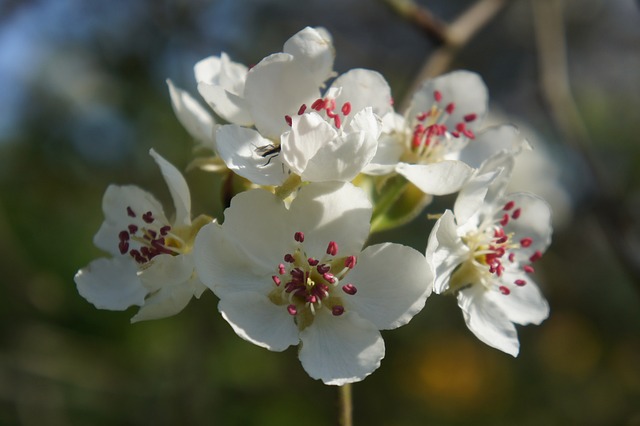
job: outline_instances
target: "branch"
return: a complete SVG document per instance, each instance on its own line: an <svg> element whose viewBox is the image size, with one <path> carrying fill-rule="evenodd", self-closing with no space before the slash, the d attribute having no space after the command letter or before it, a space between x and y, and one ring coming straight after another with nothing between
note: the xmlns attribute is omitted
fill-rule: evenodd
<svg viewBox="0 0 640 426"><path fill-rule="evenodd" d="M402 17L408 20L421 29L438 44L442 44L446 42L446 33L447 25L426 8L417 4L412 0L383 0L392 10Z"/></svg>
<svg viewBox="0 0 640 426"><path fill-rule="evenodd" d="M447 71L459 50L467 44L477 33L481 29L488 24L503 7L507 4L509 0L478 0L450 24L444 24L444 30L439 35L442 45L431 54L423 65L408 91L409 95L418 90L424 81ZM401 112L408 107L410 97L406 96L400 107ZM389 3L393 0L385 0Z"/></svg>

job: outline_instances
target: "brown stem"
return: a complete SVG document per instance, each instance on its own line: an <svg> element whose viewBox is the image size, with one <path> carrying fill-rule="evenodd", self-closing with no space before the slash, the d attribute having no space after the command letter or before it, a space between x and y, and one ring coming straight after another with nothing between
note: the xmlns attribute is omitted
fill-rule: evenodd
<svg viewBox="0 0 640 426"><path fill-rule="evenodd" d="M353 426L352 415L352 392L351 385L352 384L348 383L339 387L339 426Z"/></svg>
<svg viewBox="0 0 640 426"><path fill-rule="evenodd" d="M402 17L413 23L421 29L438 44L445 43L446 35L447 25L436 17L433 13L426 8L419 5L412 0L383 0L392 10Z"/></svg>

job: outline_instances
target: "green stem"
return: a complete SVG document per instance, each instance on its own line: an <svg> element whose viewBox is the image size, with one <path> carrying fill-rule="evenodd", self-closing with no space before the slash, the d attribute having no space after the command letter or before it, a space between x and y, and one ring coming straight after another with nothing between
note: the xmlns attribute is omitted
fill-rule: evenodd
<svg viewBox="0 0 640 426"><path fill-rule="evenodd" d="M385 215L400 197L406 189L409 182L401 175L397 174L389 179L384 185L381 196L376 201L371 220L371 233L379 231L381 226L383 223Z"/></svg>
<svg viewBox="0 0 640 426"><path fill-rule="evenodd" d="M352 394L351 385L352 384L348 383L344 385L339 387L339 426L353 426L352 417Z"/></svg>
<svg viewBox="0 0 640 426"><path fill-rule="evenodd" d="M292 193L300 186L301 182L301 178L299 175L292 173L285 181L282 185L276 188L275 193L277 196L284 200L286 198Z"/></svg>

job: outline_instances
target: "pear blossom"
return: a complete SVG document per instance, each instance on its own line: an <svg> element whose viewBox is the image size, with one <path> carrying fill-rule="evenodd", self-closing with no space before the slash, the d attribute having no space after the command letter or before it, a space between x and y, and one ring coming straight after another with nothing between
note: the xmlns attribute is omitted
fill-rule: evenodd
<svg viewBox="0 0 640 426"><path fill-rule="evenodd" d="M173 110L179 121L191 136L204 147L215 152L214 128L216 124L215 120L207 110L186 91L176 87L170 79L166 79L169 91Z"/></svg>
<svg viewBox="0 0 640 426"><path fill-rule="evenodd" d="M430 266L423 255L411 248L399 244L383 243L361 249L368 235L372 206L364 192L350 183L338 182L324 182L304 185L289 205L268 191L256 189L235 195L226 211L223 224L213 223L202 228L196 239L195 247L196 269L203 282L220 298L218 309L237 334L245 340L273 351L281 351L300 342L299 357L304 368L311 377L333 385L340 385L361 380L378 368L385 353L385 346L379 330L393 329L405 324L421 310L432 288L433 277Z"/></svg>
<svg viewBox="0 0 640 426"><path fill-rule="evenodd" d="M458 157L460 152L468 143L481 143L473 140L477 138L477 131L487 110L488 100L488 91L482 80L477 74L467 71L455 71L427 81L413 96L411 104L404 116L388 115L385 120L385 131L381 137L376 155L363 172L372 175L386 175L394 172L402 175L426 194L443 195L458 191L474 170Z"/></svg>
<svg viewBox="0 0 640 426"><path fill-rule="evenodd" d="M518 356L519 346L515 324L539 324L548 317L549 307L532 277L536 264L550 243L552 230L550 209L545 201L530 193L503 194L509 170L505 168L493 173L476 174L462 189L452 211L448 209L436 223L429 237L426 255L432 262L435 268L434 292L441 294L455 294L468 328L483 342L513 356Z"/></svg>
<svg viewBox="0 0 640 426"><path fill-rule="evenodd" d="M161 205L153 195L136 186L122 186L110 185L104 195L102 205L105 219L94 238L95 245L114 256L110 258L99 258L77 272L75 280L80 295L100 309L124 310L131 306L141 306L131 322L167 317L180 312L194 295L198 299L206 288L199 280L195 272L192 249L196 233L205 224L212 220L204 215L191 220L190 194L186 181L177 169L152 149L149 153L157 163L168 186L175 206L175 220L168 221Z"/></svg>
<svg viewBox="0 0 640 426"><path fill-rule="evenodd" d="M305 28L285 43L284 52L268 56L247 72L242 94L245 106L251 119L222 126L215 132L220 155L231 170L259 185L281 185L292 173L301 177L303 181L315 182L332 180L351 181L369 163L375 154L381 128L376 113L384 105L390 108L390 89L380 74L365 70L355 70L342 76L321 96L320 91L328 78L334 75L332 70L334 53L329 34L321 29ZM215 100L207 90L212 86L200 83L201 93L212 106ZM359 91L367 92L366 96L359 95Z"/></svg>

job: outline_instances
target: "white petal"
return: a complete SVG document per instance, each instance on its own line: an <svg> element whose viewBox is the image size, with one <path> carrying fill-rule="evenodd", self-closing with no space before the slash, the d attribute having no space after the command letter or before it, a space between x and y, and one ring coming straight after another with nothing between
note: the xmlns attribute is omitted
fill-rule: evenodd
<svg viewBox="0 0 640 426"><path fill-rule="evenodd" d="M349 183L326 182L328 183L314 183L303 186L291 205L288 218L289 222L295 223L297 227L294 231L303 231L307 236L304 243L305 250L309 256L320 258L325 255L328 244L332 240L338 244L339 256L355 255L359 253L369 233L369 226L372 209L371 203L363 190Z"/></svg>
<svg viewBox="0 0 640 426"><path fill-rule="evenodd" d="M316 315L312 324L300 333L302 344L299 353L300 360L306 372L314 379L321 379L325 384L334 385L341 385L362 380L378 368L385 353L384 342L379 332L372 323L359 317L354 313L346 313L340 316L333 316L328 310L323 310Z"/></svg>
<svg viewBox="0 0 640 426"><path fill-rule="evenodd" d="M388 113L393 111L391 92L389 85L381 74L375 71L364 69L353 69L341 75L333 82L331 87L342 89L340 95L336 98L337 106L340 109L345 102L349 102L351 105L352 114L358 112L367 107L371 107L374 113L380 117L384 116Z"/></svg>
<svg viewBox="0 0 640 426"><path fill-rule="evenodd" d="M354 115L352 120L346 123L345 130L347 133L352 132L363 132L370 138L376 140L380 137L381 127L379 119L371 108L367 107L359 111Z"/></svg>
<svg viewBox="0 0 640 426"><path fill-rule="evenodd" d="M458 292L458 304L462 310L467 327L476 335L476 337L488 345L516 357L519 351L519 343L515 327L499 307L485 295L489 292L483 287L478 285L474 285Z"/></svg>
<svg viewBox="0 0 640 426"><path fill-rule="evenodd" d="M509 295L504 295L498 291L491 291L487 292L486 297L502 310L510 321L519 324L539 324L547 318L549 314L549 306L536 284L529 275L512 273L504 273L501 281L511 290ZM513 285L516 279L521 279L527 282L524 286L517 286Z"/></svg>
<svg viewBox="0 0 640 426"><path fill-rule="evenodd" d="M199 83L203 82L209 84L214 84L219 85L218 80L220 72L221 64L220 57L216 56L210 56L199 61L195 64L194 69L194 73L196 82Z"/></svg>
<svg viewBox="0 0 640 426"><path fill-rule="evenodd" d="M298 64L291 55L283 53L269 55L249 71L246 82L244 96L248 103L257 130L265 137L279 141L280 135L289 129L285 119L286 115L293 117L303 104L309 105L319 97L319 86L313 75Z"/></svg>
<svg viewBox="0 0 640 426"><path fill-rule="evenodd" d="M158 201L149 193L136 186L122 186L110 185L105 192L102 202L102 208L105 216L105 220L94 237L94 244L101 249L106 251L116 256L120 255L118 248L120 232L127 229L128 225L133 224L140 228L148 225L142 219L142 215L150 211L158 224L167 225L168 221L164 215L162 207ZM127 207L135 214L135 218L128 215Z"/></svg>
<svg viewBox="0 0 640 426"><path fill-rule="evenodd" d="M371 175L385 175L393 172L397 166L400 158L404 151L404 147L401 141L397 135L390 135L382 134L378 141L378 146L375 155L363 171L363 173Z"/></svg>
<svg viewBox="0 0 640 426"><path fill-rule="evenodd" d="M423 308L427 297L431 294L433 283L433 274L430 266L424 256L412 248L398 244L385 243L367 247L357 258L357 263L355 267L344 279L344 284L351 283L357 288L357 293L352 296L343 294L343 300L348 311L354 310L361 317L374 323L378 329L393 329L405 324Z"/></svg>
<svg viewBox="0 0 640 426"><path fill-rule="evenodd" d="M286 41L283 48L283 52L292 55L294 59L314 81L316 86L320 87L326 79L332 76L335 52L330 35L327 31L321 28L317 28L306 27Z"/></svg>
<svg viewBox="0 0 640 426"><path fill-rule="evenodd" d="M456 267L467 259L469 252L468 248L457 234L457 228L453 214L450 210L446 210L442 216L436 223L432 229L430 234L426 251L426 256L435 269L435 274L434 291L439 294L445 292L449 287L449 280Z"/></svg>
<svg viewBox="0 0 640 426"><path fill-rule="evenodd" d="M243 98L226 90L221 86L200 82L197 87L198 91L203 98L218 115L229 122L239 125L248 126L253 125L253 121L247 101Z"/></svg>
<svg viewBox="0 0 640 426"><path fill-rule="evenodd" d="M443 100L438 104L443 110L451 101L456 105L453 113L444 123L449 129L453 129L457 123L464 121L464 116L472 113L478 115L475 121L466 124L468 129L476 129L487 111L488 103L488 89L478 74L467 71L455 71L427 81L414 95L406 117L414 117L422 112L429 111L434 103L434 91L440 91Z"/></svg>
<svg viewBox="0 0 640 426"><path fill-rule="evenodd" d="M301 176L304 181L314 182L331 181L351 181L360 173L369 162L375 153L376 147L376 140L368 137L364 133L356 134L352 133L343 138L336 139L331 141L324 146L311 158L305 170Z"/></svg>
<svg viewBox="0 0 640 426"><path fill-rule="evenodd" d="M537 251L544 252L551 242L552 231L551 212L549 205L541 198L533 194L527 193L514 193L507 196L505 201L514 201L516 208L520 208L521 214L517 220L510 220L508 224L505 228L505 232L514 232L514 239L517 241L525 237L530 237L533 241L530 247L520 249L515 251L516 255L516 260L523 261L528 258Z"/></svg>
<svg viewBox="0 0 640 426"><path fill-rule="evenodd" d="M485 199L491 182L495 179L500 171L496 171L479 175L476 174L461 188L454 205L454 211L457 222L464 224L475 214L480 212L485 203Z"/></svg>
<svg viewBox="0 0 640 426"><path fill-rule="evenodd" d="M153 258L152 262L145 265L145 267L139 275L140 280L148 291L151 292L167 287L172 287L183 283L189 280L194 272L194 262L193 257L189 254L175 256L168 254L162 254Z"/></svg>
<svg viewBox="0 0 640 426"><path fill-rule="evenodd" d="M124 310L131 306L136 305L140 306L144 304L144 299L147 292L137 276L138 268L135 262L131 258L118 257L113 259L101 258L93 261L85 268L78 271L74 278L79 294L99 309L118 310Z"/></svg>
<svg viewBox="0 0 640 426"><path fill-rule="evenodd" d="M276 186L282 184L287 176L287 168L283 165L281 155L276 152L272 154L265 152L271 147L276 148L271 141L262 137L257 131L235 125L225 125L219 127L216 132L216 137L219 156L223 159L227 167L239 175L259 185Z"/></svg>
<svg viewBox="0 0 640 426"><path fill-rule="evenodd" d="M271 263L262 259L256 263L244 253L240 247L236 246L235 241L229 239L221 226L216 223L212 223L204 226L197 235L193 250L195 265L198 276L204 285L211 289L219 298L223 298L232 293L252 291L258 293L267 294L273 286L272 275L276 273L280 257L272 259L275 263ZM277 249L265 254L266 258L273 252L277 253Z"/></svg>
<svg viewBox="0 0 640 426"><path fill-rule="evenodd" d="M299 343L298 330L291 315L287 311L286 306L278 306L271 302L266 296L253 292L240 292L226 295L220 300L218 308L224 318L232 327L238 336L250 342L273 351L281 351Z"/></svg>
<svg viewBox="0 0 640 426"><path fill-rule="evenodd" d="M248 69L245 65L232 61L223 51L219 57L212 56L199 61L194 67L195 78L197 83L203 82L209 84L220 86L228 92L235 95L241 96L244 91L244 84Z"/></svg>
<svg viewBox="0 0 640 426"><path fill-rule="evenodd" d="M241 250L251 263L261 266L262 270L275 271L286 253L291 253L295 245L294 234L296 230L292 230L292 219L280 198L265 190L258 189L243 192L233 197L230 207L225 210L223 229L227 239Z"/></svg>
<svg viewBox="0 0 640 426"><path fill-rule="evenodd" d="M457 161L440 161L440 162L429 164L417 164L399 163L395 170L400 174L404 176L412 183L427 194L436 195L444 195L453 193L459 190L471 174L473 170L464 163Z"/></svg>
<svg viewBox="0 0 640 426"><path fill-rule="evenodd" d="M189 188L184 178L177 168L171 164L152 149L149 152L160 168L171 194L176 211L176 218L174 222L176 226L189 226L191 223L191 201Z"/></svg>
<svg viewBox="0 0 640 426"><path fill-rule="evenodd" d="M332 127L332 126L319 115L314 112L293 117L291 130L282 135L281 142L283 160L296 174L301 175L304 173L308 165L309 160L337 136L337 132Z"/></svg>
<svg viewBox="0 0 640 426"><path fill-rule="evenodd" d="M204 287L197 279L191 279L176 286L167 286L147 297L144 304L137 313L131 320L132 323L141 321L159 319L175 315L183 310L187 305L193 296L197 293L201 294L201 292Z"/></svg>
<svg viewBox="0 0 640 426"><path fill-rule="evenodd" d="M482 163L498 151L505 151L516 155L523 149L529 146L525 138L520 133L516 127L511 125L503 125L485 129L477 134L475 139L470 143L466 145L459 155L459 160L463 161L472 167L479 168Z"/></svg>
<svg viewBox="0 0 640 426"><path fill-rule="evenodd" d="M173 110L180 122L191 136L198 141L211 150L215 150L213 130L215 122L210 113L205 109L187 92L174 86L171 80L167 79Z"/></svg>

